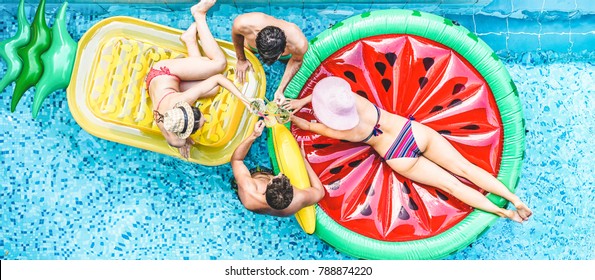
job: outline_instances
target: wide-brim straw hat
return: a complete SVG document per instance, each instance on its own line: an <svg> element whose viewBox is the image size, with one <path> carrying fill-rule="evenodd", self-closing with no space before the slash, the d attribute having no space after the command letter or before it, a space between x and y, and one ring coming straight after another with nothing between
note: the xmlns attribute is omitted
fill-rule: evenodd
<svg viewBox="0 0 595 280"><path fill-rule="evenodd" d="M181 139L185 139L189 137L192 132L194 128L194 114L191 106L186 102L182 101L175 104L173 109L166 111L164 115L164 128L168 131L173 133Z"/></svg>
<svg viewBox="0 0 595 280"><path fill-rule="evenodd" d="M327 77L320 80L315 86L313 90L312 105L313 110L316 117L319 121L330 128L337 130L348 130L354 128L359 122L359 116L356 107L356 102L354 94L351 89L349 83L343 79L338 77Z"/></svg>

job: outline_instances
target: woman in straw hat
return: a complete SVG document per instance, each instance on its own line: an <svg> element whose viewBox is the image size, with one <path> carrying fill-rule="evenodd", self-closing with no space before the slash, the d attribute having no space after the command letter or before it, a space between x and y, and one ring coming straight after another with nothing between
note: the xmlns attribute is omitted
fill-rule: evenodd
<svg viewBox="0 0 595 280"><path fill-rule="evenodd" d="M153 112L156 123L170 146L177 147L183 157L188 158L193 141L189 136L198 130L206 122L198 108L190 106L198 99L216 94L219 86L222 86L241 99L246 104L250 103L241 93L230 80L220 74L225 69L227 61L222 51L212 35L206 22L206 13L215 4L216 0L202 0L190 9L195 21L179 38L187 45L188 57L176 59L163 60L156 63L146 76L146 84L150 97L153 102ZM206 57L200 55L196 36L200 37L202 48Z"/></svg>
<svg viewBox="0 0 595 280"><path fill-rule="evenodd" d="M352 92L348 82L338 77L327 77L317 83L311 95L300 102L311 102L313 111L320 123L312 123L295 116L291 117L292 122L299 128L332 138L369 144L386 162L394 171L414 181L444 190L472 207L496 214L520 223L524 222L532 215L532 211L514 194L507 189L503 184L489 173L465 159L447 140L434 130L422 124L389 112L379 108L368 100ZM465 185L450 173L466 178L483 189L507 199L515 206L516 211L501 208L494 204L478 191Z"/></svg>

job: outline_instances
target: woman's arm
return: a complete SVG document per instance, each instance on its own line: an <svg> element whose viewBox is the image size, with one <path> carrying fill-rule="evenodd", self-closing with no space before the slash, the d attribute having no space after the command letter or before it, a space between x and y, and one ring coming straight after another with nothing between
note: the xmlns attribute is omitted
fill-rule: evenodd
<svg viewBox="0 0 595 280"><path fill-rule="evenodd" d="M285 103L283 103L282 108L283 108L290 111L294 113L298 112L301 108L312 101L312 96L314 95L309 95L301 99L286 99Z"/></svg>
<svg viewBox="0 0 595 280"><path fill-rule="evenodd" d="M199 99L205 97L217 87L222 86L233 94L237 97L248 107L251 100L243 95L231 81L221 74L217 74L210 77L198 84L185 91L180 95L175 98L174 103L181 101L185 101L191 104L195 103Z"/></svg>
<svg viewBox="0 0 595 280"><path fill-rule="evenodd" d="M250 103L253 99L254 98L249 98L242 94L240 91L231 80L228 79L224 76L219 74L216 76L218 76L217 80L218 84L229 91L243 102L246 107L250 107Z"/></svg>
<svg viewBox="0 0 595 280"><path fill-rule="evenodd" d="M163 134L168 144L169 145L173 147L179 148L183 147L186 143L186 141L187 140L178 138L176 135L166 130L163 131L165 131Z"/></svg>
<svg viewBox="0 0 595 280"><path fill-rule="evenodd" d="M178 148L178 152L179 151L181 156L187 159L190 155L190 151L191 147L194 143L195 142L191 138L183 139L178 138L177 135L174 134L166 130L163 126L163 124L158 122L157 125L165 139L168 144L169 145L173 147Z"/></svg>
<svg viewBox="0 0 595 280"><path fill-rule="evenodd" d="M302 130L311 131L317 134L336 139L349 139L348 134L344 131L340 131L332 129L321 123L317 123L309 122L302 118L298 117L294 115L291 115L291 119L292 123Z"/></svg>

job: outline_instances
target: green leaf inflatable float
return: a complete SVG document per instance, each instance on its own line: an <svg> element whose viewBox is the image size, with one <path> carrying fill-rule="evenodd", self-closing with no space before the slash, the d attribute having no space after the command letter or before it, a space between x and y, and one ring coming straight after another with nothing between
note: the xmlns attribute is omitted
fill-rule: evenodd
<svg viewBox="0 0 595 280"><path fill-rule="evenodd" d="M59 89L63 89L67 87L69 83L74 63L74 59L77 48L77 43L71 37L67 31L65 20L65 11L69 3L65 2L57 14L55 22L52 28L52 41L49 48L41 57L43 64L43 73L39 81L36 86L36 90L33 101L32 114L34 118L36 118L43 102L49 94Z"/></svg>
<svg viewBox="0 0 595 280"><path fill-rule="evenodd" d="M29 88L37 83L43 71L43 67L41 59L41 54L49 48L51 40L51 34L45 19L45 0L41 0L34 19L31 25L31 39L28 44L16 51L23 61L23 67L21 73L17 79L11 103L11 112L14 112L17 105L23 95Z"/></svg>
<svg viewBox="0 0 595 280"><path fill-rule="evenodd" d="M5 76L0 81L0 92L1 92L18 77L22 69L23 64L17 53L17 49L21 48L29 42L30 36L30 25L26 19L24 5L24 0L21 0L18 7L17 17L18 27L17 31L14 37L5 40L0 43L0 57L6 61L7 65L7 70Z"/></svg>

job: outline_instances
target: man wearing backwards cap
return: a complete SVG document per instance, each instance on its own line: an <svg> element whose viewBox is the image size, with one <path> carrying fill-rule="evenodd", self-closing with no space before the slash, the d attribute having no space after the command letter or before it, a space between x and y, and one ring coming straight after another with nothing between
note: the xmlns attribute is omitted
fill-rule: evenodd
<svg viewBox="0 0 595 280"><path fill-rule="evenodd" d="M378 107L367 99L353 92L349 83L340 77L326 77L316 84L310 98L314 114L320 123L313 123L292 114L291 120L298 128L336 139L365 143L371 146L395 172L410 179L445 191L472 207L521 223L527 220L533 213L525 204L502 183L488 172L468 161L441 135L431 128L407 118L394 114ZM500 208L478 191L462 183L453 174L463 177L485 190L505 198L515 206L516 211Z"/></svg>
<svg viewBox="0 0 595 280"><path fill-rule="evenodd" d="M253 143L262 133L265 125L262 120L256 123L254 131L251 136L245 139L236 149L231 158L231 165L238 189L238 195L245 208L256 213L277 216L290 216L305 207L316 203L324 197L325 191L323 186L317 175L308 162L304 159L305 164L310 181L311 187L303 190L292 186L288 178L282 173L276 176L270 172L261 170L252 172L247 168L243 161ZM305 153L302 145L302 156L305 157Z"/></svg>

